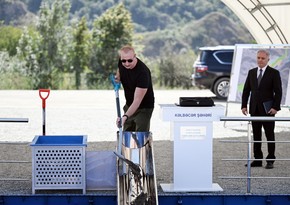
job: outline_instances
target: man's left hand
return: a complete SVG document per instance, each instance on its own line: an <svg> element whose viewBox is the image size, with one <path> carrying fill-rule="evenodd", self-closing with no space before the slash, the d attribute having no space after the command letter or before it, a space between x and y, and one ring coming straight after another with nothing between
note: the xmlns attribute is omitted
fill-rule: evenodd
<svg viewBox="0 0 290 205"><path fill-rule="evenodd" d="M268 113L268 114L273 115L277 114L277 110L276 110L273 108L271 108Z"/></svg>

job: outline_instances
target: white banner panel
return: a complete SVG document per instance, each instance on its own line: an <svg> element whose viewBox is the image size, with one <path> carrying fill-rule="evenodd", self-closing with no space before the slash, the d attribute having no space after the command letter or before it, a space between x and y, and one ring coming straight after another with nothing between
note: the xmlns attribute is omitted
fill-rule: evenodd
<svg viewBox="0 0 290 205"><path fill-rule="evenodd" d="M228 98L228 102L241 102L241 97L245 81L249 70L257 66L256 59L256 54L259 49L265 49L269 50L270 54L270 58L269 65L274 68L280 71L282 81L282 85L283 93L281 104L284 105L290 105L290 95L289 74L290 68L290 44L276 45L269 45L247 44L237 44L235 50L234 58L232 66L230 86L230 92Z"/></svg>

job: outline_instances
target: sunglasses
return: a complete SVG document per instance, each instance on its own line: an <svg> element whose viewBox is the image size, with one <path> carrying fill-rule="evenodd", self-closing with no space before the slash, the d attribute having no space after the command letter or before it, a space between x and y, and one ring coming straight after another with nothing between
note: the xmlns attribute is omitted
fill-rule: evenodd
<svg viewBox="0 0 290 205"><path fill-rule="evenodd" d="M127 63L132 63L133 61L133 59L129 59L125 60L127 59L122 59L121 62L124 63L129 62Z"/></svg>

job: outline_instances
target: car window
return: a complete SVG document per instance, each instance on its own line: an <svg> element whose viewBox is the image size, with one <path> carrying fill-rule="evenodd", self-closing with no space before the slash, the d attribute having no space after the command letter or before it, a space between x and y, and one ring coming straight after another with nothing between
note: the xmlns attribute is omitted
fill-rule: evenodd
<svg viewBox="0 0 290 205"><path fill-rule="evenodd" d="M207 62L206 61L208 57L208 52L204 51L202 51L199 56L199 61L203 62Z"/></svg>
<svg viewBox="0 0 290 205"><path fill-rule="evenodd" d="M214 53L214 55L219 62L225 64L231 64L233 59L233 51L218 51Z"/></svg>

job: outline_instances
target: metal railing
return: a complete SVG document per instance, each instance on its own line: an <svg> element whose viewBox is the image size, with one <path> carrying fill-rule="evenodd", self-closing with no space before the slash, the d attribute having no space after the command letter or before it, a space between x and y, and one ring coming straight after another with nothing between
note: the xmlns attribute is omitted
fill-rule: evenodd
<svg viewBox="0 0 290 205"><path fill-rule="evenodd" d="M5 122L20 123L28 123L29 119L28 121L28 118L0 118L0 122Z"/></svg>
<svg viewBox="0 0 290 205"><path fill-rule="evenodd" d="M290 177L251 177L251 161L257 161L256 159L252 159L251 154L251 148L252 143L258 142L261 143L271 143L271 141L252 141L251 138L251 122L254 121L290 121L290 117L268 117L264 116L266 117L222 117L221 116L220 121L248 121L247 128L247 133L248 139L247 141L231 140L220 140L220 142L239 143L247 143L248 145L247 155L247 159L221 159L224 161L247 161L247 176L245 177L223 177L221 178L228 179L247 179L247 193L251 193L251 179L290 179ZM274 143L290 143L290 141L274 141ZM275 159L275 161L290 161L290 159Z"/></svg>
<svg viewBox="0 0 290 205"><path fill-rule="evenodd" d="M0 118L0 123L27 123L29 122L28 118ZM31 161L17 160L0 160L0 164L16 164L27 163L31 163ZM0 178L0 181L27 181L31 179L15 178ZM9 145L27 145L26 143L20 142L0 142L0 144Z"/></svg>

